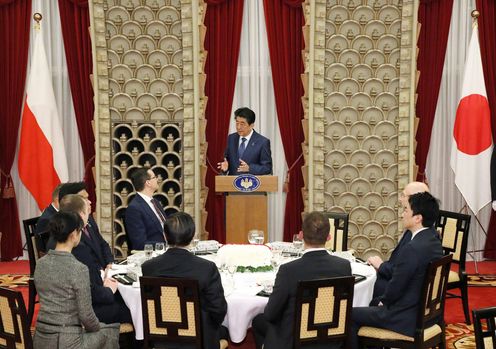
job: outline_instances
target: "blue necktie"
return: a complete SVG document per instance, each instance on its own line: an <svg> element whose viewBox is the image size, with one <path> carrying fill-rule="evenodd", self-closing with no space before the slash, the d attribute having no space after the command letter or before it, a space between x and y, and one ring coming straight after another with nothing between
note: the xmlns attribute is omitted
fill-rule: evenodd
<svg viewBox="0 0 496 349"><path fill-rule="evenodd" d="M243 136L242 141L238 149L238 156L241 160L241 158L245 150L246 146L245 142L246 142L247 139L244 137Z"/></svg>

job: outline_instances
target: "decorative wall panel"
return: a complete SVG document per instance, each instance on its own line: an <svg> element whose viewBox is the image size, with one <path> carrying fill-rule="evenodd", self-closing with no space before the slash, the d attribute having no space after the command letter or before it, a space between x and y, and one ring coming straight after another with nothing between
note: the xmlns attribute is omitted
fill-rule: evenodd
<svg viewBox="0 0 496 349"><path fill-rule="evenodd" d="M305 28L306 50L306 81L314 81L306 92L305 98L309 98L311 90L314 103L311 113L306 112L304 123L313 122L313 134L308 136L304 146L312 153L313 177L306 179L307 199L312 197L312 209L317 210L346 212L350 214L348 246L356 250L362 258L379 254L386 259L395 245L400 232L398 228L398 191L408 182L409 170L398 171L400 165L404 170L410 151L409 113L403 113L404 123L400 122L400 99L408 106L409 102L411 71L404 71L403 92L400 88L402 58L405 58L405 68L411 68L411 56L401 56L405 51L404 46L411 44L411 40L403 40L402 33L411 31L414 2L395 0L328 0L312 3L307 1L305 11L307 22L314 21L315 31L311 32L310 24ZM406 156L400 156L399 136ZM311 183L313 190L312 196L307 190ZM306 159L308 165L311 156L307 154ZM309 105L310 101L304 101L304 105ZM313 46L310 38L313 34ZM400 124L404 126L402 134ZM307 200L306 207L311 205Z"/></svg>
<svg viewBox="0 0 496 349"><path fill-rule="evenodd" d="M195 168L189 161L186 165L183 159L194 159L194 149L193 106L192 31L200 29L193 27L192 1L168 0L92 0L92 7L94 30L93 34L96 44L105 43L105 53L102 49L97 58L105 59L105 66L97 63L97 78L99 90L100 121L104 120L101 115L108 115L108 124L98 130L103 143L108 144L108 148L100 148L100 172L106 172L102 157L108 158L111 169L110 182L106 183L107 177L101 177L100 195L105 185L112 199L111 207L102 207L101 211L107 214L99 219L106 229L102 232L112 234L114 251L117 258L126 257L127 251L123 219L126 207L135 194L130 178L133 168L144 165L154 170L159 178L160 187L155 196L162 204L168 214L184 210L194 215L194 182L184 179L185 173L194 174Z"/></svg>

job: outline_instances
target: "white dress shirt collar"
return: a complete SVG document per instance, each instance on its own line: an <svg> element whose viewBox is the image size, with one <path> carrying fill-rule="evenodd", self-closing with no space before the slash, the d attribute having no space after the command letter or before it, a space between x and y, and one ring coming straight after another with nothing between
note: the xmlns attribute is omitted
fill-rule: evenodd
<svg viewBox="0 0 496 349"><path fill-rule="evenodd" d="M246 139L245 146L246 148L253 134L254 130L252 129L250 133L250 134L246 135L248 136L242 137L240 136L238 144L238 148L239 146L242 142L242 138L245 138Z"/></svg>
<svg viewBox="0 0 496 349"><path fill-rule="evenodd" d="M428 229L428 227L424 227L414 232L412 232L412 241L414 237L420 232L424 230Z"/></svg>

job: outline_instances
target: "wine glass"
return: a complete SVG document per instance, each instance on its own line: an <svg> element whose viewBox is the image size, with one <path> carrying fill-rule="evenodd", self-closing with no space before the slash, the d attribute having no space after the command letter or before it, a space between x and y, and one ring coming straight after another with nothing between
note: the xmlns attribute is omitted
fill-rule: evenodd
<svg viewBox="0 0 496 349"><path fill-rule="evenodd" d="M228 273L230 276L231 283L233 290L235 286L234 281L234 276L237 270L237 265L232 264L228 264L227 269Z"/></svg>
<svg viewBox="0 0 496 349"><path fill-rule="evenodd" d="M303 248L303 242L301 237L300 234L294 234L293 237L293 246L295 250L297 250L298 255L299 257L300 252Z"/></svg>
<svg viewBox="0 0 496 349"><path fill-rule="evenodd" d="M164 253L165 251L165 244L162 242L157 242L155 245L155 251L160 255Z"/></svg>
<svg viewBox="0 0 496 349"><path fill-rule="evenodd" d="M145 256L148 260L149 259L152 257L153 251L153 244L145 244L144 247Z"/></svg>
<svg viewBox="0 0 496 349"><path fill-rule="evenodd" d="M258 230L253 229L248 232L248 242L251 244L255 244L257 243L256 239L258 236L259 235Z"/></svg>

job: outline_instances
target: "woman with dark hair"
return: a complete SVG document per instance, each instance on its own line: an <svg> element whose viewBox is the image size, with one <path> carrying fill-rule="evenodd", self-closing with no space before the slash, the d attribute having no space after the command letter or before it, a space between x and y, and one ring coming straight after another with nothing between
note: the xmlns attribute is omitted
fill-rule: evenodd
<svg viewBox="0 0 496 349"><path fill-rule="evenodd" d="M88 268L77 260L71 253L72 249L80 243L83 221L79 215L71 212L58 212L51 219L48 225L48 230L56 241L56 247L38 260L34 276L34 280L40 298L40 306L34 339L34 348L72 348L76 349L93 348L118 348L119 324L104 325L99 322L91 306L90 286Z"/></svg>

